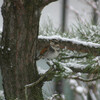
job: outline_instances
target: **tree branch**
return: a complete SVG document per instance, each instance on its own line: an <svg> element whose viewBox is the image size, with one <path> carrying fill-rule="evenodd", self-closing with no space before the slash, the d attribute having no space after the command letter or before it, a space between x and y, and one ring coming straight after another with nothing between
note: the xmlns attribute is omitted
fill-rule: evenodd
<svg viewBox="0 0 100 100"><path fill-rule="evenodd" d="M41 12L43 8L50 3L57 1L58 0L40 0L42 1L38 1L40 2L39 5L40 10Z"/></svg>
<svg viewBox="0 0 100 100"><path fill-rule="evenodd" d="M52 67L44 74L35 82L25 85L25 96L26 100L28 100L28 96L27 89L31 87L33 87L37 85L42 81L43 81L45 77L49 74L53 72L54 68L55 67Z"/></svg>
<svg viewBox="0 0 100 100"><path fill-rule="evenodd" d="M78 72L91 74L95 74L100 73L100 66L98 66L98 65L94 67L88 66L84 67L80 65L80 67L78 66L74 66L74 63L73 66L69 65L67 66L66 64L66 67L70 68L74 73L78 73Z"/></svg>
<svg viewBox="0 0 100 100"><path fill-rule="evenodd" d="M81 77L76 76L74 77L70 76L65 78L69 79L73 79L78 80L85 82L88 82L95 81L99 79L100 79L100 76L98 76L94 78L89 79L85 79Z"/></svg>
<svg viewBox="0 0 100 100"><path fill-rule="evenodd" d="M28 88L36 85L40 82L49 74L54 70L54 67L52 67L44 74L35 82L34 82L26 85L24 86Z"/></svg>
<svg viewBox="0 0 100 100"><path fill-rule="evenodd" d="M63 60L76 58L79 59L77 58L81 59L79 58L84 58L84 57L88 58L88 55L84 55L82 56L70 56L62 57L59 59L60 61Z"/></svg>
<svg viewBox="0 0 100 100"><path fill-rule="evenodd" d="M50 40L58 40L59 44L60 44L60 48L62 49L66 47L66 49L68 49L74 51L75 50L79 52L88 53L91 55L98 56L100 56L100 44L90 42L86 42L73 39L61 38L63 37L57 36L50 36L52 37L48 36L50 37L44 36L39 36L38 41L38 47L37 45L38 50L40 50L46 46L48 45Z"/></svg>
<svg viewBox="0 0 100 100"><path fill-rule="evenodd" d="M49 62L47 63L50 67L50 69L44 74L35 82L25 85L25 94L26 100L28 100L28 95L27 91L28 93L27 89L34 86L38 85L40 82L47 81L50 79L51 75L53 76L56 75L56 71L60 71L59 72L61 71L62 72L61 68L62 69L61 67L60 69L60 64L55 62L51 65ZM77 68L73 67L69 67L72 71L76 73L76 72L87 73L96 72L92 74L96 74L95 73L97 74L98 73L98 69L94 70L94 68L90 68L92 69L90 70L91 69L86 67L82 69L81 67L79 68L75 67ZM88 79L84 79L80 77L74 76L76 77L67 76L69 75L64 75L63 78L70 79L74 79L79 80L85 82L95 81L99 79L100 79L100 76L95 77L97 78ZM55 65L56 67L57 68L54 67ZM68 67L67 65L66 67Z"/></svg>
<svg viewBox="0 0 100 100"><path fill-rule="evenodd" d="M56 0L43 0L41 4L41 7L44 7L50 3L53 2L58 1Z"/></svg>

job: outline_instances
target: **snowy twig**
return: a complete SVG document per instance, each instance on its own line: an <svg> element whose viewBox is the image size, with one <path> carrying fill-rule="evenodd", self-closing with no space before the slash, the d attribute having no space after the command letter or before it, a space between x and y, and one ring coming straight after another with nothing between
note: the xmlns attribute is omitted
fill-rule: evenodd
<svg viewBox="0 0 100 100"><path fill-rule="evenodd" d="M53 94L52 96L47 99L48 100L65 100L65 96L61 94Z"/></svg>
<svg viewBox="0 0 100 100"><path fill-rule="evenodd" d="M43 81L44 78L54 70L54 68L52 67L44 74L35 82L25 85L25 94L26 100L28 100L27 89L31 87L33 87L40 83L42 81Z"/></svg>
<svg viewBox="0 0 100 100"><path fill-rule="evenodd" d="M71 56L61 57L59 60L59 61L69 59L78 58L76 59L81 58L88 57L88 55L84 55L82 56Z"/></svg>
<svg viewBox="0 0 100 100"><path fill-rule="evenodd" d="M60 62L62 63L59 62L63 67L68 68L74 72L72 73L78 73L79 72L83 73L94 74L94 75L98 73L100 73L100 69L99 71L100 65L98 65L98 64L93 67L92 66L87 64L87 65L80 64L76 63L69 63L71 62L67 63L69 62L64 63Z"/></svg>
<svg viewBox="0 0 100 100"><path fill-rule="evenodd" d="M75 51L81 52L88 53L95 56L99 56L100 54L100 44L89 42L81 41L74 39L62 38L64 37L58 36L39 36L38 39L38 50L40 50L45 46L49 44L49 40L58 40L61 50L62 49L66 47L66 49L73 50L71 51L77 50Z"/></svg>
<svg viewBox="0 0 100 100"><path fill-rule="evenodd" d="M100 76L94 77L96 78L89 79L85 79L81 77L76 76L74 77L70 76L68 77L67 75L67 79L72 79L79 80L84 82L88 82L95 81L99 79L100 79Z"/></svg>

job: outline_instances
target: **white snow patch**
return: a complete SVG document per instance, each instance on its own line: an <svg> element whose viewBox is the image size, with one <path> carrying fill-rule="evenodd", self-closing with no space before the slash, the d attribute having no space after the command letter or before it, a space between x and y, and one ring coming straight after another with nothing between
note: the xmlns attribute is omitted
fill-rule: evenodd
<svg viewBox="0 0 100 100"><path fill-rule="evenodd" d="M4 49L4 46L3 46L0 48Z"/></svg>
<svg viewBox="0 0 100 100"><path fill-rule="evenodd" d="M79 72L78 71L77 75L80 76L83 74Z"/></svg>
<svg viewBox="0 0 100 100"><path fill-rule="evenodd" d="M65 95L63 94L61 94L62 99L65 100Z"/></svg>
<svg viewBox="0 0 100 100"><path fill-rule="evenodd" d="M70 39L62 37L58 35L48 36L43 36L41 35L37 38L41 39L45 39L49 40L54 39L60 40L68 42L72 42L74 44L86 46L98 48L100 48L100 44L90 42L80 41L76 39Z"/></svg>
<svg viewBox="0 0 100 100"><path fill-rule="evenodd" d="M72 79L69 80L71 81L69 81L71 85L79 86L78 85L78 84L76 80Z"/></svg>
<svg viewBox="0 0 100 100"><path fill-rule="evenodd" d="M37 67L38 71L39 74L43 74L48 71L48 69L44 69L39 66Z"/></svg>
<svg viewBox="0 0 100 100"><path fill-rule="evenodd" d="M65 65L70 68L71 67L83 69L87 67L86 65L79 64L75 63L71 62L73 63L70 62Z"/></svg>
<svg viewBox="0 0 100 100"><path fill-rule="evenodd" d="M4 95L4 93L1 89L0 92L0 97Z"/></svg>
<svg viewBox="0 0 100 100"><path fill-rule="evenodd" d="M8 52L9 51L12 49L8 48Z"/></svg>
<svg viewBox="0 0 100 100"><path fill-rule="evenodd" d="M72 73L73 72L70 68L69 69L65 63L60 63L63 67L64 68L66 73Z"/></svg>
<svg viewBox="0 0 100 100"><path fill-rule="evenodd" d="M0 100L3 99L1 100L5 100L4 93L4 91L0 90Z"/></svg>
<svg viewBox="0 0 100 100"><path fill-rule="evenodd" d="M40 59L40 60L36 62L37 66L37 69L39 74L44 74L48 69L49 71L49 67L50 68L46 62L49 61L47 59L43 60L45 59Z"/></svg>
<svg viewBox="0 0 100 100"><path fill-rule="evenodd" d="M0 30L1 33L3 31L1 27Z"/></svg>
<svg viewBox="0 0 100 100"><path fill-rule="evenodd" d="M85 92L87 90L85 88L81 86L77 86L76 89L77 92L81 94Z"/></svg>
<svg viewBox="0 0 100 100"><path fill-rule="evenodd" d="M47 100L56 100L60 99L60 98L58 94L53 94L50 98L49 96ZM65 100L65 98L64 94L61 94L61 98L64 100Z"/></svg>
<svg viewBox="0 0 100 100"><path fill-rule="evenodd" d="M98 57L95 57L94 61L97 61L99 66L100 66L100 56L96 56Z"/></svg>
<svg viewBox="0 0 100 100"><path fill-rule="evenodd" d="M50 65L53 65L53 63L51 59L50 61L48 61Z"/></svg>

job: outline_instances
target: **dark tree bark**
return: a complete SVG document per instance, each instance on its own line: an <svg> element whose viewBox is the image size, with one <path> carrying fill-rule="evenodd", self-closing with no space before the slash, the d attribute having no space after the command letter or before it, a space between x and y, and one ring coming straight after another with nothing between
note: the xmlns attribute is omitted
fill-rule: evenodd
<svg viewBox="0 0 100 100"><path fill-rule="evenodd" d="M2 8L2 13L4 22L1 44L2 51L0 48L0 53L3 55L0 57L1 69L2 73L3 81L4 92L6 100L15 100L17 97L18 99L19 100L25 100L25 85L36 81L39 77L36 66L36 62L35 60L36 54L36 50L37 40L39 28L39 19L40 17L38 13L39 7L40 1L38 0L8 0L4 0L4 2ZM37 86L29 88L28 91L28 100L43 100L42 91L42 87L43 83L42 82L37 85ZM47 5L50 1L48 0L46 0ZM56 0L51 0L54 1ZM44 3L45 5L45 0Z"/></svg>
<svg viewBox="0 0 100 100"><path fill-rule="evenodd" d="M92 14L93 14L92 18L93 16L92 21L92 23L93 25L97 25L98 23L98 14L97 14L95 9L94 8ZM94 0L95 3L99 2L97 1L99 0Z"/></svg>

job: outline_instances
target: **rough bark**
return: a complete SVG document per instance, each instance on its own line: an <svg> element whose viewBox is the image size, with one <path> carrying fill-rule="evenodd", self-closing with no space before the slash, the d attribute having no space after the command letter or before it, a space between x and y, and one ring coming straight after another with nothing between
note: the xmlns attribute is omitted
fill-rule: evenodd
<svg viewBox="0 0 100 100"><path fill-rule="evenodd" d="M1 40L2 50L2 59L0 59L1 61L1 69L3 78L3 82L4 92L6 100L16 100L14 99L18 98L18 100L25 100L25 85L36 81L39 77L38 73L37 72L35 57L36 55L36 48L39 25L38 6L36 0L30 0L32 1L25 0L21 1L23 0L4 0L4 3L2 7L2 13L4 22L3 25L2 42ZM42 91L42 83L40 83L40 84L34 87L29 88L28 91L28 99L31 100L43 100Z"/></svg>

